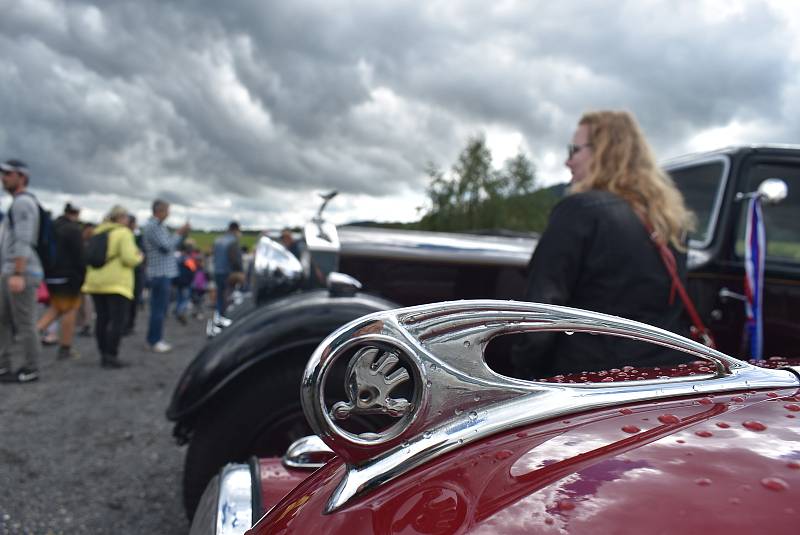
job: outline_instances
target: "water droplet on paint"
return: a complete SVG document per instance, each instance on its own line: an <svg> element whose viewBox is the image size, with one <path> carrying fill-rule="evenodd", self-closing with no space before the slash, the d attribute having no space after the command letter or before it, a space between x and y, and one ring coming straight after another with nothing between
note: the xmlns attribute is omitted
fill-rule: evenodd
<svg viewBox="0 0 800 535"><path fill-rule="evenodd" d="M713 404L713 400L712 399L708 397L705 397L698 400L698 402L702 405L708 405Z"/></svg>
<svg viewBox="0 0 800 535"><path fill-rule="evenodd" d="M788 404L784 405L785 410L786 409L793 412L800 412L800 405L794 404Z"/></svg>
<svg viewBox="0 0 800 535"><path fill-rule="evenodd" d="M466 342L465 340L463 344L465 348L469 348L471 346L471 342L467 340Z"/></svg>
<svg viewBox="0 0 800 535"><path fill-rule="evenodd" d="M478 415L476 411L471 411L468 416L470 420L474 420L477 419Z"/></svg>
<svg viewBox="0 0 800 535"><path fill-rule="evenodd" d="M633 434L637 433L641 431L641 429L635 426L631 425L626 425L621 428L621 430L627 433Z"/></svg>
<svg viewBox="0 0 800 535"><path fill-rule="evenodd" d="M778 492L788 490L789 486L787 482L779 478L775 477L768 478L761 479L761 485L770 490Z"/></svg>
<svg viewBox="0 0 800 535"><path fill-rule="evenodd" d="M716 426L720 428L725 429L729 428L730 426L728 423L724 422L718 422L717 421Z"/></svg>
<svg viewBox="0 0 800 535"><path fill-rule="evenodd" d="M695 483L699 486L710 486L712 482L709 478L699 478L695 480Z"/></svg>
<svg viewBox="0 0 800 535"><path fill-rule="evenodd" d="M676 424L680 422L680 420L677 416L669 414L659 415L658 419L661 423L666 424Z"/></svg>
<svg viewBox="0 0 800 535"><path fill-rule="evenodd" d="M695 435L699 437L705 438L712 437L713 433L709 431L705 430L695 431Z"/></svg>
<svg viewBox="0 0 800 535"><path fill-rule="evenodd" d="M745 421L742 425L749 430L759 432L767 430L767 426L760 422L753 420Z"/></svg>
<svg viewBox="0 0 800 535"><path fill-rule="evenodd" d="M461 414L462 414L463 410L461 408L457 408L454 410L454 414L457 416Z"/></svg>
<svg viewBox="0 0 800 535"><path fill-rule="evenodd" d="M574 333L574 331L565 331L564 333L569 336L573 335Z"/></svg>
<svg viewBox="0 0 800 535"><path fill-rule="evenodd" d="M512 456L513 452L509 450L500 450L502 451L498 451L495 455L496 460L504 460Z"/></svg>
<svg viewBox="0 0 800 535"><path fill-rule="evenodd" d="M575 505L573 502L566 500L559 500L556 505L559 511L570 511L575 509Z"/></svg>
<svg viewBox="0 0 800 535"><path fill-rule="evenodd" d="M481 397L480 395L476 394L474 396L474 401L478 402L479 400L480 402Z"/></svg>

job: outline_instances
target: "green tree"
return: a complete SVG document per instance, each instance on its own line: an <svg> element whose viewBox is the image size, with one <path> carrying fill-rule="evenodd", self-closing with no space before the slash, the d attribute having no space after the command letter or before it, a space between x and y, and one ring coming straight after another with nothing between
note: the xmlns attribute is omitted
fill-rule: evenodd
<svg viewBox="0 0 800 535"><path fill-rule="evenodd" d="M523 230L542 230L550 209L556 198L545 191L535 191L536 177L535 166L522 150L506 161L500 170L493 170L491 152L487 146L484 136L478 135L470 138L448 174L431 164L427 171L431 181L427 191L431 208L415 227L429 230L456 231L496 229Z"/></svg>

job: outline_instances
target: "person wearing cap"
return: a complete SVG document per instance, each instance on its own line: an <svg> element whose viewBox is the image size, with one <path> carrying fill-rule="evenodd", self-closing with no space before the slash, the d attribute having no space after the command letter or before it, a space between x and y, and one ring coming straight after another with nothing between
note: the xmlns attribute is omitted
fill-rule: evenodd
<svg viewBox="0 0 800 535"><path fill-rule="evenodd" d="M28 192L29 172L25 163L19 160L9 160L0 165L3 187L14 198L0 229L0 381L24 383L39 380L38 366L41 350L41 345L35 325L36 293L43 277L43 269L35 248L38 238L40 221L38 204L34 196ZM9 351L13 341L12 325L23 351L25 361L23 366L16 371L12 370Z"/></svg>
<svg viewBox="0 0 800 535"><path fill-rule="evenodd" d="M152 205L152 215L142 229L142 234L146 264L146 273L150 295L150 315L146 340L152 351L158 353L165 353L171 351L172 346L163 339L163 324L168 311L172 281L178 274L176 258L176 249L184 240L190 229L188 223L183 225L175 234L171 233L164 224L169 215L170 204L158 198Z"/></svg>
<svg viewBox="0 0 800 535"><path fill-rule="evenodd" d="M63 214L54 221L54 231L56 242L56 261L53 271L45 280L50 296L50 303L48 308L38 321L36 327L39 332L45 331L55 320L59 318L59 346L57 357L60 360L78 356L72 345L77 313L81 303L81 290L86 272L86 266L81 227L79 223L80 210L70 203L66 203Z"/></svg>
<svg viewBox="0 0 800 535"><path fill-rule="evenodd" d="M241 234L239 225L235 220L229 223L227 232L216 238L213 247L213 258L214 276L216 288L216 314L220 316L224 314L227 305L227 301L234 282L239 274L243 274L243 265L242 254L239 242Z"/></svg>
<svg viewBox="0 0 800 535"><path fill-rule="evenodd" d="M88 267L86 278L82 290L92 296L96 312L95 335L101 358L101 366L105 368L120 368L128 364L119 359L119 347L134 290L134 267L143 261L142 253L135 244L133 233L128 227L128 211L121 206L115 205L101 224L94 231L95 235L108 231L108 238L106 262L101 268Z"/></svg>

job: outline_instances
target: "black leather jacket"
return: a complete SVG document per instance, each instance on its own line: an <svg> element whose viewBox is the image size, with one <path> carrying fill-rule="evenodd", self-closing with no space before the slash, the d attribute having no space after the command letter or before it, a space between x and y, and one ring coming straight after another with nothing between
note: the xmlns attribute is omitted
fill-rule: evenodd
<svg viewBox="0 0 800 535"><path fill-rule="evenodd" d="M670 303L671 279L643 224L628 203L613 193L601 191L589 191L568 196L557 205L529 263L527 287L524 298L529 301L565 305L629 318L685 335L688 331L688 324L682 315L683 305L677 293ZM676 353L652 344L604 335L548 333L537 333L518 340L512 350L512 360L519 375L530 377L542 377L554 374L617 368L627 365L651 366L689 361ZM686 277L686 255L674 252L684 284Z"/></svg>

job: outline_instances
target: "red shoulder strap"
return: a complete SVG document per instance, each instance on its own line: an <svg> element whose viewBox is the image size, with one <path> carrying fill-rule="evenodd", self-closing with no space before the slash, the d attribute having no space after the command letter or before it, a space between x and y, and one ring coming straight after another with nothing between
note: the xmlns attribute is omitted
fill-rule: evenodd
<svg viewBox="0 0 800 535"><path fill-rule="evenodd" d="M703 323L690 296L688 294L677 272L677 264L674 255L667 245L658 239L657 235L649 221L644 220L644 225L648 232L650 238L658 250L662 260L672 280L671 293L670 300L672 300L675 291L677 291L692 322L692 335L708 347L715 348L716 344L710 332Z"/></svg>

